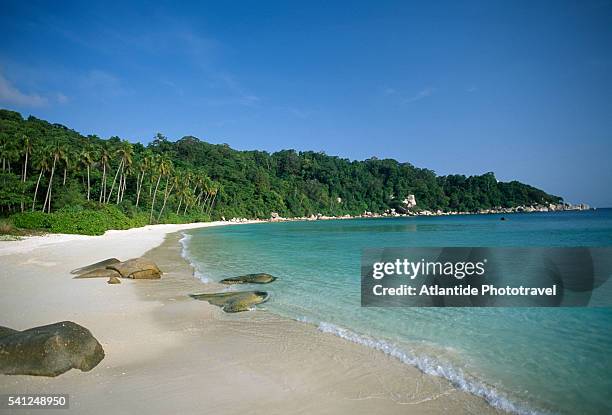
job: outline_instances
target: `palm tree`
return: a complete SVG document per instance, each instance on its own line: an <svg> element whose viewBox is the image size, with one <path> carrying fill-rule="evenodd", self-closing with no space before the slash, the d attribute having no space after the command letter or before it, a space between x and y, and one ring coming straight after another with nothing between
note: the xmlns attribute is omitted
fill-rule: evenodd
<svg viewBox="0 0 612 415"><path fill-rule="evenodd" d="M123 141L121 148L117 151L122 158L123 166L120 178L120 195L118 195L118 203L122 201L126 186L127 186L127 176L133 173L132 172L133 156L134 152L132 144L127 141Z"/></svg>
<svg viewBox="0 0 612 415"><path fill-rule="evenodd" d="M196 200L195 194L191 193L192 194L188 194L185 200L185 205L183 213L183 215L186 215L188 208L194 205Z"/></svg>
<svg viewBox="0 0 612 415"><path fill-rule="evenodd" d="M190 183L192 179L192 176L190 172L186 172L184 175L184 180L178 183L177 192L177 196L179 196L179 203L176 212L177 216L179 214L183 201L187 199L190 189Z"/></svg>
<svg viewBox="0 0 612 415"><path fill-rule="evenodd" d="M203 185L203 191L205 192L205 196L204 201L200 200L201 206L201 212L204 213L207 209L207 205L209 200L212 195L212 193L213 183L209 177L205 176L204 175L202 187Z"/></svg>
<svg viewBox="0 0 612 415"><path fill-rule="evenodd" d="M127 186L127 177L133 174L134 170L133 164L130 161L130 163L126 165L124 169L123 180L121 188L121 190L119 202L123 202L123 200Z"/></svg>
<svg viewBox="0 0 612 415"><path fill-rule="evenodd" d="M68 154L68 152L65 152L62 160L64 164L63 180L62 185L63 186L65 186L66 182L67 175L67 171L70 167L70 162L71 164Z"/></svg>
<svg viewBox="0 0 612 415"><path fill-rule="evenodd" d="M80 164L86 168L87 176L87 199L89 202L90 198L91 187L90 178L90 169L93 164L94 160L93 155L93 151L88 147L79 154L79 160Z"/></svg>
<svg viewBox="0 0 612 415"><path fill-rule="evenodd" d="M52 184L55 171L56 163L60 160L64 158L66 152L62 144L57 140L50 149L50 155L53 160L48 188L46 193L45 202L43 206L43 213L47 206L47 212L50 213L51 209Z"/></svg>
<svg viewBox="0 0 612 415"><path fill-rule="evenodd" d="M25 193L25 185L27 178L27 173L29 157L32 153L33 149L32 142L28 136L24 135L22 142L22 147L24 154L24 158L25 156L22 175L22 182L24 183L24 187L22 195L21 208L22 213L25 208L23 197Z"/></svg>
<svg viewBox="0 0 612 415"><path fill-rule="evenodd" d="M135 206L138 207L141 193L146 172L152 167L153 159L153 154L150 150L146 150L144 156L138 165L139 169L139 176L137 182L137 195L136 202Z"/></svg>
<svg viewBox="0 0 612 415"><path fill-rule="evenodd" d="M22 142L22 146L24 157L24 162L22 176L22 180L24 184L27 179L27 173L29 157L32 154L33 148L32 142L28 136L24 135L23 138Z"/></svg>
<svg viewBox="0 0 612 415"><path fill-rule="evenodd" d="M214 186L211 190L211 192L213 196L206 213L209 215L210 214L212 210L218 193L219 187L218 185L214 185Z"/></svg>
<svg viewBox="0 0 612 415"><path fill-rule="evenodd" d="M128 163L132 164L133 149L132 145L128 141L123 141L120 146L116 153L120 158L120 162L115 175L113 181L110 192L106 200L106 204L110 201L118 175L120 178L119 182L121 187L123 180L123 172L125 167ZM119 191L118 189L117 202L119 204Z"/></svg>
<svg viewBox="0 0 612 415"><path fill-rule="evenodd" d="M123 160L121 159L113 180L111 188L109 193L105 201L105 203L107 203L108 204L112 195L115 185L116 180L120 171L122 168L123 164Z"/></svg>
<svg viewBox="0 0 612 415"><path fill-rule="evenodd" d="M106 174L107 168L111 159L110 154L106 146L103 146L100 153L100 162L103 169L103 173L101 181L100 190L99 203L103 203L105 201L106 193Z"/></svg>
<svg viewBox="0 0 612 415"><path fill-rule="evenodd" d="M2 161L2 172L6 171L7 160L9 159L10 155L10 142L8 136L3 134L0 138L0 158ZM9 162L9 167L10 165L10 160ZM9 169L10 171L10 166Z"/></svg>
<svg viewBox="0 0 612 415"><path fill-rule="evenodd" d="M35 207L36 200L40 182L42 177L46 171L48 171L49 167L49 163L48 159L44 154L40 159L37 164L37 167L40 171L37 182L35 188L32 205L32 212L34 211Z"/></svg>
<svg viewBox="0 0 612 415"><path fill-rule="evenodd" d="M158 175L157 180L153 194L153 197L151 205L150 219L150 223L152 223L154 207L158 189L161 178L165 175L168 175L172 166L172 164L170 160L162 156L156 159L157 165ZM166 186L167 188L167 181Z"/></svg>
<svg viewBox="0 0 612 415"><path fill-rule="evenodd" d="M158 215L157 221L159 222L165 208L168 198L171 193L173 189L179 182L180 178L179 179L179 174L174 175L172 178L172 183L170 187L169 186L169 182L172 171L170 167L166 180L166 185L164 191L164 197L162 207Z"/></svg>

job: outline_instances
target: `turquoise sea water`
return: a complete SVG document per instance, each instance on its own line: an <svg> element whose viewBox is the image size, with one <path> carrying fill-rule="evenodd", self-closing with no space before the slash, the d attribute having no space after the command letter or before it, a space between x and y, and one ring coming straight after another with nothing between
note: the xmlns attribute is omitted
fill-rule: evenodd
<svg viewBox="0 0 612 415"><path fill-rule="evenodd" d="M500 221L500 215L483 215L350 220L258 224L202 229L188 232L183 240L185 254L192 262L203 280L213 281L246 273L266 272L279 276L279 280L264 287L272 296L266 307L271 312L317 325L319 329L385 352L428 373L445 377L462 389L483 397L492 405L516 413L564 413L599 414L612 412L612 308L361 308L360 303L360 257L362 248L381 247L472 246L612 246L612 209L600 209L595 211L504 215L510 220Z"/></svg>

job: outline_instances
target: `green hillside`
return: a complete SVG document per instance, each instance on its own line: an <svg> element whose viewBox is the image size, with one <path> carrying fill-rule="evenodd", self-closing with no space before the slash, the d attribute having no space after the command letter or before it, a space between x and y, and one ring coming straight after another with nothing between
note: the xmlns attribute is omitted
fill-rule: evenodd
<svg viewBox="0 0 612 415"><path fill-rule="evenodd" d="M530 186L514 181L508 183L498 182L493 173L468 177L461 175L437 176L433 171L390 159L354 161L317 152L285 150L270 154L264 151L237 151L226 145L214 145L189 136L173 142L159 133L147 146L113 137L105 140L95 136L84 136L69 128L32 117L25 119L17 112L0 109L0 214L12 217L17 226L86 233L100 233L109 228L121 228L159 222L185 222L226 217L269 218L272 211L286 217L303 216L320 213L327 215L361 214L365 211L380 212L400 206L400 201L412 193L418 202L415 210L473 211L498 207L557 203L562 199Z"/></svg>

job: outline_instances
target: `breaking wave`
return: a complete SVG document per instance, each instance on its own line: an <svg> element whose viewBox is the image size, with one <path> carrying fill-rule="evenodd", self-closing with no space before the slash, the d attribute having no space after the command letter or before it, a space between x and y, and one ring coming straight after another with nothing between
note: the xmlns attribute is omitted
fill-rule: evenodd
<svg viewBox="0 0 612 415"><path fill-rule="evenodd" d="M318 330L335 335L341 338L382 352L404 363L415 367L426 374L446 378L452 385L461 390L482 398L490 405L495 408L519 415L542 415L545 414L512 401L494 388L467 376L461 370L440 362L434 358L427 356L418 356L407 351L390 342L359 334L333 324L325 322L316 323L304 317L296 320L317 325Z"/></svg>

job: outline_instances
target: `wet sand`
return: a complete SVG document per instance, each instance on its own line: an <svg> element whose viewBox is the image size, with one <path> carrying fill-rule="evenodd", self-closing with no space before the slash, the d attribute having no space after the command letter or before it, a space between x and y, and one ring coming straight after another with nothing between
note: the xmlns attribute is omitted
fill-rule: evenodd
<svg viewBox="0 0 612 415"><path fill-rule="evenodd" d="M108 285L104 279L73 280L69 270L113 255L121 259L142 255L142 250L155 242L152 237L146 245L137 231L126 237L120 231L107 240L79 239L35 247L31 249L0 256L0 325L21 329L64 320L72 320L90 329L106 350L106 358L90 372L70 371L56 378L0 375L0 390L4 393L70 393L70 412L131 414L204 413L239 414L249 413L358 414L438 414L442 413L465 414L498 413L482 399L456 389L447 380L427 375L380 352L319 331L314 326L283 318L266 311L264 303L256 311L228 314L207 303L189 298L188 293L213 292L221 287L216 284L205 284L196 279L190 266L180 255L179 233L169 234L162 245L146 253L165 273L161 280L124 280L118 285Z"/></svg>

